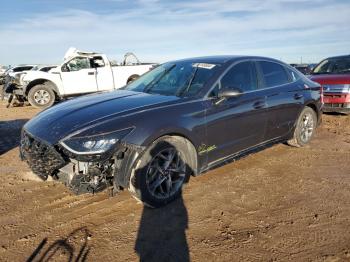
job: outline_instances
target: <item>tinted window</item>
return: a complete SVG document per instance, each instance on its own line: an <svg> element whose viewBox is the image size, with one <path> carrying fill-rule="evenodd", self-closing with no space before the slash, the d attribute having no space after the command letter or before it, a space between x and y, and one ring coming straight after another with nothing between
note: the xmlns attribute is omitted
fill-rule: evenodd
<svg viewBox="0 0 350 262"><path fill-rule="evenodd" d="M244 92L249 91L256 90L257 88L257 78L256 76L254 64L250 62L242 62L232 67L221 80L221 88L237 88Z"/></svg>
<svg viewBox="0 0 350 262"><path fill-rule="evenodd" d="M289 74L290 76L290 78L292 81L293 82L297 81L299 78L300 80L300 78L299 74L292 70L292 69L285 67L285 68Z"/></svg>
<svg viewBox="0 0 350 262"><path fill-rule="evenodd" d="M289 79L287 74L282 65L273 62L261 61L259 63L260 65L264 80L265 84L265 87L271 87L285 84L289 82Z"/></svg>
<svg viewBox="0 0 350 262"><path fill-rule="evenodd" d="M163 95L192 96L200 92L205 85L220 67L220 64L202 63L187 61L173 63L172 62L160 65L142 76L125 87L125 89L134 91L159 94Z"/></svg>
<svg viewBox="0 0 350 262"><path fill-rule="evenodd" d="M103 58L100 56L96 56L98 57L94 57L90 59L90 63L92 68L95 68L104 67L105 65Z"/></svg>

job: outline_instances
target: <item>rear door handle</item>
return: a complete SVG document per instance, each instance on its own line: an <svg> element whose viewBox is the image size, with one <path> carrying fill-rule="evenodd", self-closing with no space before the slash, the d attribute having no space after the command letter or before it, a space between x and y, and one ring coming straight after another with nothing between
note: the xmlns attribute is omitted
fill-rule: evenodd
<svg viewBox="0 0 350 262"><path fill-rule="evenodd" d="M94 72L88 72L88 75L94 75L96 73Z"/></svg>
<svg viewBox="0 0 350 262"><path fill-rule="evenodd" d="M255 109L258 109L266 107L266 103L263 101L258 101L254 103L253 106Z"/></svg>
<svg viewBox="0 0 350 262"><path fill-rule="evenodd" d="M301 94L296 93L294 96L295 101L296 100L300 100L299 99L303 98L303 95Z"/></svg>

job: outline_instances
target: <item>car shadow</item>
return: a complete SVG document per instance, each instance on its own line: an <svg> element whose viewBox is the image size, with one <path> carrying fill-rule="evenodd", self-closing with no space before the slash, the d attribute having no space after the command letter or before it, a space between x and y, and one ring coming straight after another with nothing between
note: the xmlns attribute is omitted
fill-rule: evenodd
<svg viewBox="0 0 350 262"><path fill-rule="evenodd" d="M160 208L152 208L145 206L143 208L137 236L134 248L139 257L139 261L165 261L169 262L173 261L182 262L190 261L189 249L186 236L186 231L188 227L188 213L184 203L181 190L180 196L175 200ZM135 171L138 172L143 172L140 174L146 174L147 166ZM184 183L188 183L189 175L185 179ZM187 170L192 171L188 165L186 165ZM155 154L151 153L151 157L153 158Z"/></svg>
<svg viewBox="0 0 350 262"><path fill-rule="evenodd" d="M48 238L44 238L41 242L29 257L26 261L29 262L36 261L34 262L56 261L57 258L61 261L74 262L72 261L81 262L86 261L90 250L88 243L88 241L91 236L91 232L85 227L81 227L73 231L66 237L55 241L51 245L47 246Z"/></svg>
<svg viewBox="0 0 350 262"><path fill-rule="evenodd" d="M135 246L135 252L139 255L140 261L168 261L166 262L175 261L190 261L189 254L189 249L186 237L186 230L188 227L188 213L181 197L164 207L156 209L154 209L144 206L142 214Z"/></svg>
<svg viewBox="0 0 350 262"><path fill-rule="evenodd" d="M18 146L19 146L20 142L20 138L21 130L23 126L29 119L16 119L18 120L0 121L0 155L4 154L9 151Z"/></svg>
<svg viewBox="0 0 350 262"><path fill-rule="evenodd" d="M323 114L333 116L346 116L350 114L348 113L334 112L323 112Z"/></svg>

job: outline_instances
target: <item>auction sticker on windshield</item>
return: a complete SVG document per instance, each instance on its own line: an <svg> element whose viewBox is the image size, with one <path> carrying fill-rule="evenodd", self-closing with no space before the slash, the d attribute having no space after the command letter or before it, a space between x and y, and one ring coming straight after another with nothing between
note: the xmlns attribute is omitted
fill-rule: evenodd
<svg viewBox="0 0 350 262"><path fill-rule="evenodd" d="M211 69L215 67L216 66L215 64L203 63L194 63L193 66L194 67L202 68L207 69Z"/></svg>

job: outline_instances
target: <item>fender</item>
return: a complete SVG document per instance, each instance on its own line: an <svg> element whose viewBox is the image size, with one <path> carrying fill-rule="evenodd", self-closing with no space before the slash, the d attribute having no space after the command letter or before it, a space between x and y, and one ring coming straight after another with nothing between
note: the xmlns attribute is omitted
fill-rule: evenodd
<svg viewBox="0 0 350 262"><path fill-rule="evenodd" d="M201 156L198 154L198 150L201 145L199 141L196 141L196 140L191 132L185 128L172 126L172 127L163 128L159 129L159 132L155 132L155 133L147 137L143 142L141 146L142 148L146 148L150 146L153 142L159 139L159 138L168 136L177 137L185 140L188 146L188 149L193 157L191 160L192 162L191 166L194 173L193 175L195 176L199 173L199 169L205 162L206 157L205 156Z"/></svg>
<svg viewBox="0 0 350 262"><path fill-rule="evenodd" d="M58 96L61 96L60 92L58 88L55 83L50 80L46 79L38 79L31 81L28 85L24 86L24 90L23 91L26 96L27 96L31 88L39 84L42 84L48 82L52 85L51 86L55 92Z"/></svg>
<svg viewBox="0 0 350 262"><path fill-rule="evenodd" d="M322 112L321 108L318 108L317 103L315 100L310 100L312 99L305 101L304 106L306 106L312 108L315 112L317 116L317 126L319 126L322 122Z"/></svg>
<svg viewBox="0 0 350 262"><path fill-rule="evenodd" d="M57 95L60 96L65 93L63 91L62 81L59 73L35 71L31 72L29 72L24 76L23 81L24 83L28 83L23 86L23 91L25 95L27 95L29 91L33 86L44 83L45 82L49 82L52 86Z"/></svg>

